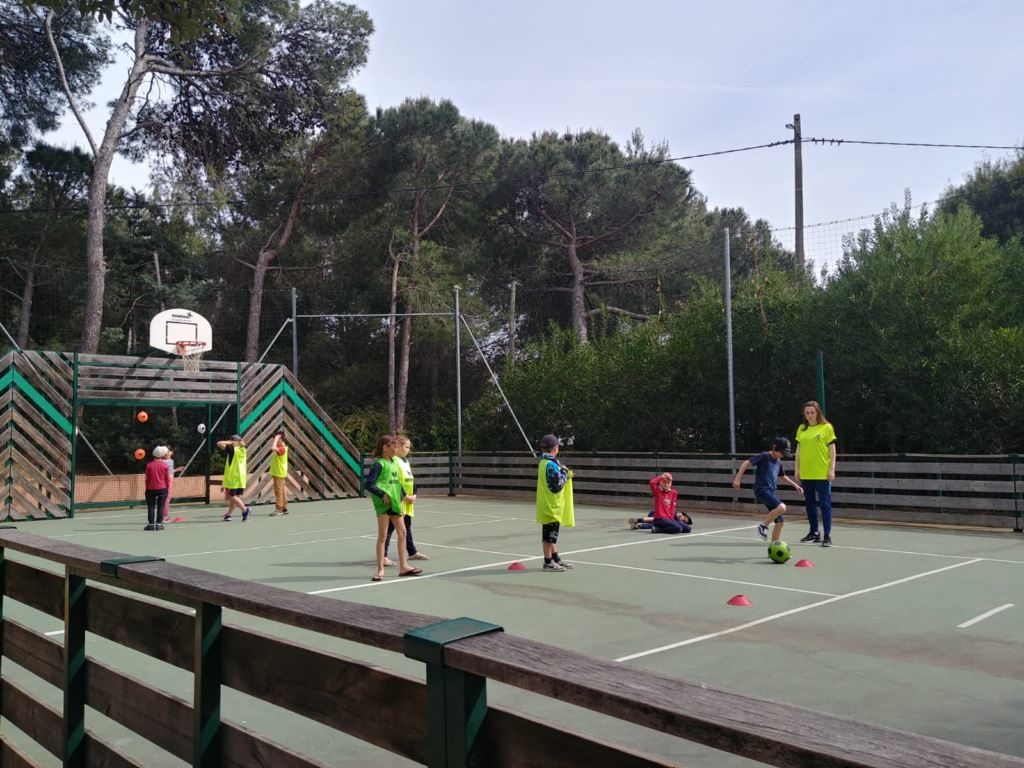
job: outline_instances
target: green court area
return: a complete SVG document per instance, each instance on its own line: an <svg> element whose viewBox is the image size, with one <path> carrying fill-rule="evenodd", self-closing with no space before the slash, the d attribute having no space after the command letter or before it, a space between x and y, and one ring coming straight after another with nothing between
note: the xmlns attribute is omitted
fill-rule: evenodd
<svg viewBox="0 0 1024 768"><path fill-rule="evenodd" d="M393 567L383 583L372 583L374 523L369 501L362 499L296 504L287 517L269 517L270 507L257 507L248 521L221 522L219 507L173 508L184 519L160 532L143 532L145 511L97 511L66 520L18 524L19 530L123 553L157 555L171 562L310 594L447 617L467 616L502 625L505 632L698 683L1024 757L1024 658L1019 639L1024 636L1024 535L1008 533L838 523L829 549L795 543L807 531L801 515L790 516L783 538L791 543L794 557L785 565L771 563L752 519L697 513L691 535L665 536L628 528L625 520L643 509L577 505L577 527L562 531L560 551L576 567L563 573L541 571L539 531L531 502L478 498L420 497L413 531L418 548L429 556L421 577L401 578ZM751 765L755 763L513 688L491 683L489 701L694 768ZM330 765L413 766L412 762L240 694L225 693L224 715ZM229 612L225 621L423 678L423 664L392 653ZM88 653L177 696L191 697L192 677L183 671L90 635ZM91 727L104 728L148 766L184 765L132 733L89 712ZM59 639L59 621L8 600L4 615ZM5 660L4 673L60 703L60 694ZM749 608L727 604L737 594L749 598ZM365 712L389 728L388 712ZM41 561L9 551L8 558L42 565ZM814 567L795 567L803 559Z"/></svg>

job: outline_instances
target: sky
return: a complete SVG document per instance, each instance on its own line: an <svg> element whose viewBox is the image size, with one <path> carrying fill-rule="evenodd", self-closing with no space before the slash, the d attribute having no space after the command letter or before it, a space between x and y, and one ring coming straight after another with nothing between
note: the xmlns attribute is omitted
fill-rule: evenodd
<svg viewBox="0 0 1024 768"><path fill-rule="evenodd" d="M1018 97L1023 62L1018 30L1024 29L1024 4L1005 0L934 0L930 2L755 2L701 3L672 0L545 0L494 3L469 0L354 0L375 22L368 63L352 81L372 109L396 105L411 97L449 98L466 117L490 122L504 137L525 137L544 130L600 129L622 145L637 127L650 142L667 142L673 157L736 148L792 138L787 125L800 112L804 137L1019 146L1024 138L1024 101ZM805 223L810 225L876 214L910 193L915 204L933 201L983 159L1009 156L1008 150L803 145ZM683 162L711 207L744 207L752 217L768 219L784 243L792 245L794 168L792 145ZM807 229L806 254L821 266L837 258L841 233L869 221ZM121 185L147 189L147 169L119 159L111 177ZM114 67L92 98L100 104L113 97L125 66ZM50 140L81 143L80 132L71 119ZM89 115L98 132L105 120L101 109Z"/></svg>

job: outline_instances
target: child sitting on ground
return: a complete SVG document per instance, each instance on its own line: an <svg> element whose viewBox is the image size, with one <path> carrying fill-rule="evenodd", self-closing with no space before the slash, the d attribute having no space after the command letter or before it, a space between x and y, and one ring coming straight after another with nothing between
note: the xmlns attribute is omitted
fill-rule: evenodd
<svg viewBox="0 0 1024 768"><path fill-rule="evenodd" d="M681 533L689 533L692 529L693 522L689 515L676 509L678 498L678 492L672 488L673 476L666 471L652 478L649 482L654 498L654 509L647 517L639 518L629 518L628 523L631 529L649 529L654 533L676 534Z"/></svg>

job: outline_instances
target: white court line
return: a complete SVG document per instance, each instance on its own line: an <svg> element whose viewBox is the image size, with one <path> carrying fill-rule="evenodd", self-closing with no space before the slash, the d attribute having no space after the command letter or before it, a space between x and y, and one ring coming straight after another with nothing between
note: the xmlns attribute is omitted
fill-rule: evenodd
<svg viewBox="0 0 1024 768"><path fill-rule="evenodd" d="M854 597L884 589L953 569L980 562L982 559L973 559L968 561L954 564L882 584L848 593L768 616L727 629L652 649L621 657L614 660L618 662L624 662L723 636L799 613Z"/></svg>
<svg viewBox="0 0 1024 768"><path fill-rule="evenodd" d="M54 636L64 634L65 630L61 629L44 633L45 636Z"/></svg>
<svg viewBox="0 0 1024 768"><path fill-rule="evenodd" d="M427 526L425 525L417 526L415 530L420 531L433 530L443 528L457 527L497 522L517 519L519 518L498 518L487 520L480 520L469 522ZM306 535L321 532L327 532L345 530L350 530L350 528L331 528L299 532L284 535L291 536ZM367 534L370 538L375 538L375 534Z"/></svg>
<svg viewBox="0 0 1024 768"><path fill-rule="evenodd" d="M179 558L227 553L265 550L278 548L300 546L310 544L315 544L364 538L365 534L352 535L354 536L329 538L272 545L230 549L205 551L198 552L164 555L164 559Z"/></svg>
<svg viewBox="0 0 1024 768"><path fill-rule="evenodd" d="M1014 607L1014 604L1006 604L983 613L965 622L958 625L958 628L967 628L975 624L1001 612L1010 608Z"/></svg>
<svg viewBox="0 0 1024 768"><path fill-rule="evenodd" d="M852 546L848 545L832 545L832 549L840 550L863 551L892 554L899 554L966 560L978 560L989 562L1024 565L1024 560L1016 560L993 558L981 556L963 556L926 552L890 549ZM747 537L731 536L720 536L723 538L737 540L748 540Z"/></svg>
<svg viewBox="0 0 1024 768"><path fill-rule="evenodd" d="M830 593L752 582L685 573L615 564L583 561L573 558L572 564L578 563L588 565L638 571L649 573L712 581L777 590L801 593L827 597L837 597L836 593Z"/></svg>
<svg viewBox="0 0 1024 768"><path fill-rule="evenodd" d="M636 541L563 552L559 554L569 557L589 552L666 541L673 541L684 543L697 537L713 535L717 533L731 532L739 530L750 530L756 526L746 525L745 526L714 531L706 531L696 534L689 534L684 536L656 535ZM400 580L407 582L421 581L432 578L466 572L498 567L511 564L515 562L526 562L542 559L541 555L490 563L433 573L426 573L417 577L409 577ZM305 592L311 594L317 595L396 583L400 583L398 579L379 582L370 582Z"/></svg>
<svg viewBox="0 0 1024 768"><path fill-rule="evenodd" d="M417 547L422 546L436 548L441 548L480 553L507 556L512 556L522 558L532 558L533 556L515 553L487 550L425 542L417 540ZM374 537L366 537L369 538L376 538Z"/></svg>

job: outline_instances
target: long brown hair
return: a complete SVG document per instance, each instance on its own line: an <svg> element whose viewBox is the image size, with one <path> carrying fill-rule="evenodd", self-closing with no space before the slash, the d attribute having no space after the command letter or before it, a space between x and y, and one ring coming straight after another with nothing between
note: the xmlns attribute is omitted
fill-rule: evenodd
<svg viewBox="0 0 1024 768"><path fill-rule="evenodd" d="M811 426L807 421L804 412L807 407L813 407L816 412L816 424L828 424L828 422L819 403L813 400L809 400L804 403L801 408L801 414L803 423L802 426L806 428Z"/></svg>
<svg viewBox="0 0 1024 768"><path fill-rule="evenodd" d="M379 437L376 446L375 450L373 455L379 458L383 456L383 450L386 446L395 444L396 440L395 436L390 434L384 434Z"/></svg>

